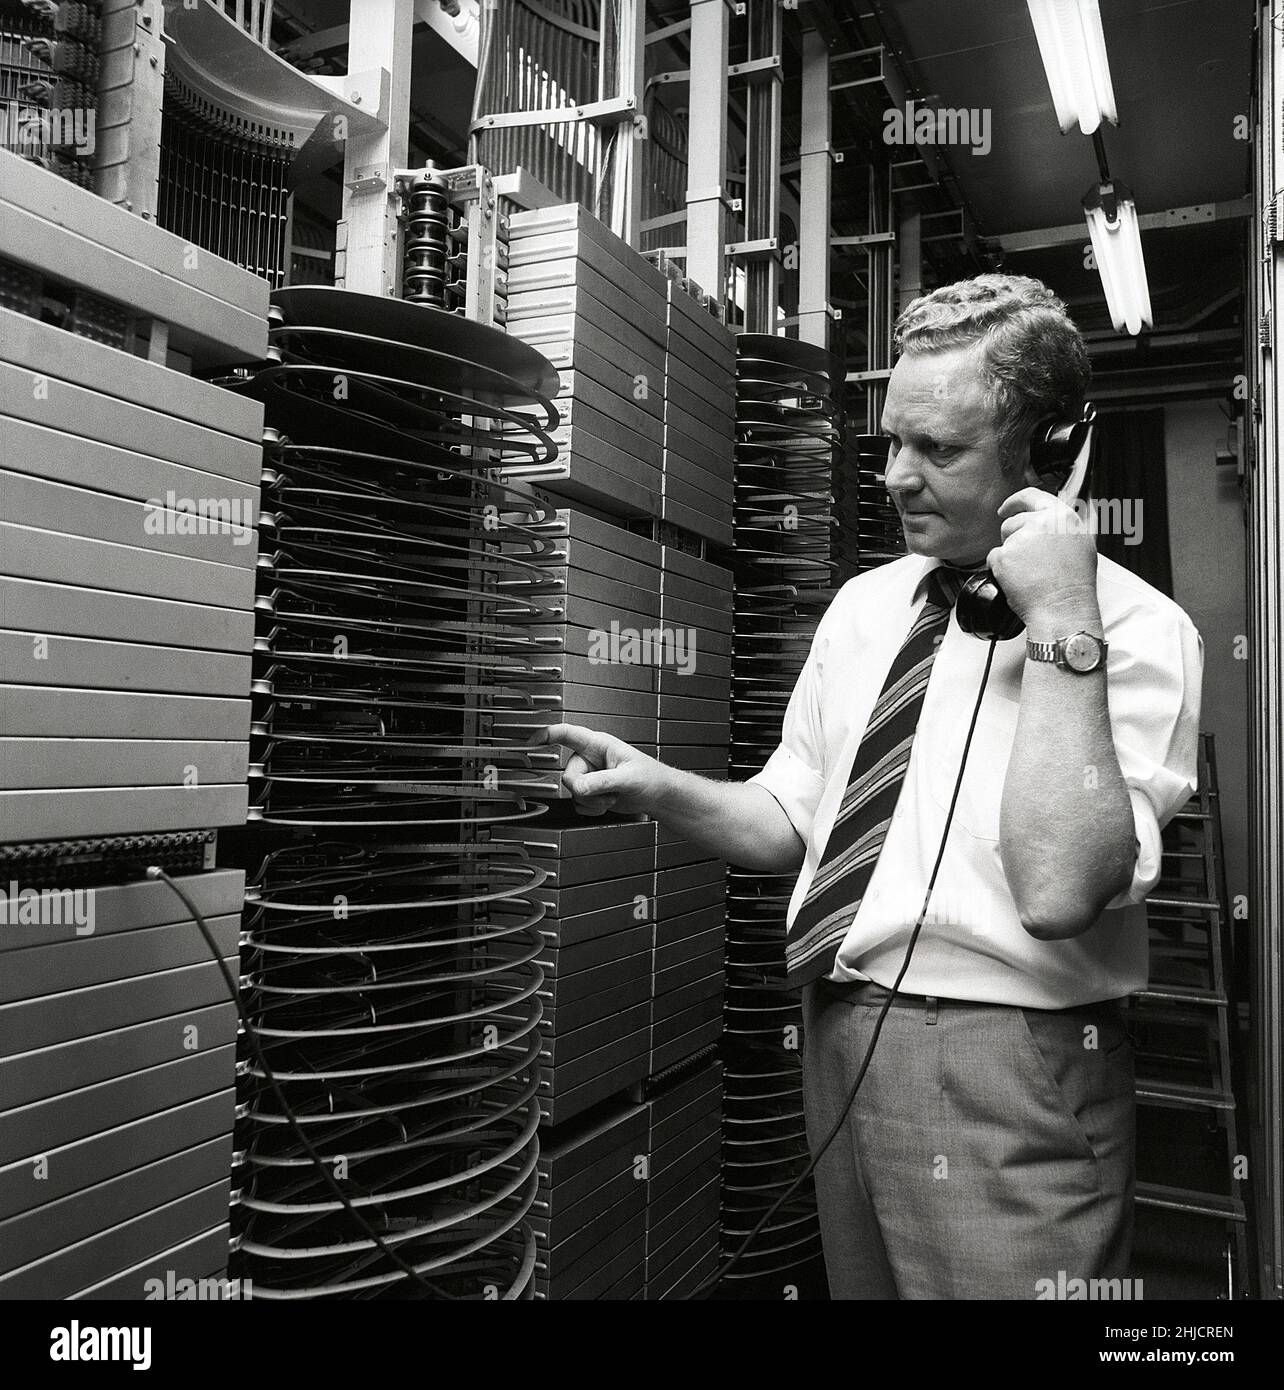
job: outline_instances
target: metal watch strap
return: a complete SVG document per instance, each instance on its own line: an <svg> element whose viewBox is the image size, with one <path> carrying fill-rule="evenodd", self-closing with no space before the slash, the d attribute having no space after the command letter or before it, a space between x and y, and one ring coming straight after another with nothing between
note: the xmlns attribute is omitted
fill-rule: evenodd
<svg viewBox="0 0 1284 1390"><path fill-rule="evenodd" d="M1027 637L1027 659L1055 664L1058 668L1074 671L1077 675L1104 667L1109 644L1103 639L1083 629L1051 643L1036 641ZM1072 665L1067 656L1070 644L1080 636L1097 644L1099 658L1093 666L1084 668Z"/></svg>
<svg viewBox="0 0 1284 1390"><path fill-rule="evenodd" d="M1027 656L1033 660L1047 662L1058 662L1060 642L1041 642L1027 638Z"/></svg>

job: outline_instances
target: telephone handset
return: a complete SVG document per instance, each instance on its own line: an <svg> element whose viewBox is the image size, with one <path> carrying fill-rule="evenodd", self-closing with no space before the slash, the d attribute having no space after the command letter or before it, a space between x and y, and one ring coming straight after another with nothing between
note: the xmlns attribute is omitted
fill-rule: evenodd
<svg viewBox="0 0 1284 1390"><path fill-rule="evenodd" d="M1047 491L1056 491L1061 500L1070 502L1080 494L1087 471L1089 443L1097 412L1091 402L1085 402L1080 417L1072 419L1053 415L1042 420L1035 426L1030 445L1030 463ZM961 589L956 606L957 621L963 630L983 640L1007 640L1017 636L1025 629L1022 620L1014 613L994 576L988 568L970 576Z"/></svg>

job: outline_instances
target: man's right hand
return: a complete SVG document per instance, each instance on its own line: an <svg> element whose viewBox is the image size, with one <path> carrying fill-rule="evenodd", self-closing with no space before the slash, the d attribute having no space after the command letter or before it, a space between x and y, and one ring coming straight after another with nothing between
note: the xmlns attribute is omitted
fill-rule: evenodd
<svg viewBox="0 0 1284 1390"><path fill-rule="evenodd" d="M683 769L671 768L613 736L578 725L556 724L546 729L546 742L566 746L573 752L562 777L579 810L593 816L612 811L647 814L714 855L746 868L775 872L795 871L803 860L804 845L779 802L763 786L711 779Z"/></svg>
<svg viewBox="0 0 1284 1390"><path fill-rule="evenodd" d="M573 724L556 724L547 728L547 742L570 748L572 755L563 774L563 782L579 810L588 815L600 815L609 811L655 814L669 780L669 772L664 765L616 737Z"/></svg>

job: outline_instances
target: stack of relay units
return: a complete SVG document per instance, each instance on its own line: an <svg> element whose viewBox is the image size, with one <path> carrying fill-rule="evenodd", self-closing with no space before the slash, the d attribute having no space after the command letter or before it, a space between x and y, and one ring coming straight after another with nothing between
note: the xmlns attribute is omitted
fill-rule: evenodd
<svg viewBox="0 0 1284 1390"><path fill-rule="evenodd" d="M212 870L215 829L245 821L262 407L188 374L264 354L268 286L212 255L191 267L185 242L8 153L1 153L0 408L7 447L0 477L0 723L0 882L5 900L0 965L0 1298L144 1298L150 1280L215 1277L227 1272L237 1016L216 962L171 888L143 876L149 864L164 866L197 902L234 973L245 876L238 870ZM222 520L194 514L198 498L223 502ZM134 333L147 334L147 356L129 351Z"/></svg>
<svg viewBox="0 0 1284 1390"><path fill-rule="evenodd" d="M551 581L535 596L544 611L525 618L530 672L520 682L522 702L486 715L490 734L525 742L537 727L565 721L611 734L673 766L724 779L728 765L732 603L732 575L697 552L731 542L735 340L688 284L661 272L576 206L519 213L510 219L508 331L546 354L561 373L559 459L538 469L508 469L547 493L558 509L534 528ZM727 880L723 863L650 821L581 817L569 806L559 778L569 753L555 747L531 752L532 769L510 785L552 802L545 816L493 832L520 845L549 877L533 896L544 905L544 1027L537 1298L673 1298L691 1292L717 1266L722 1076L715 1054L721 1032Z"/></svg>
<svg viewBox="0 0 1284 1390"><path fill-rule="evenodd" d="M515 213L509 223L507 332L540 350L558 368L562 386L556 404L562 417L557 460L536 469L509 470L564 496L624 517L655 518L726 547L731 544L735 398L734 336L707 311L707 303L667 266L664 274L576 204Z"/></svg>
<svg viewBox="0 0 1284 1390"><path fill-rule="evenodd" d="M496 830L493 835L519 843L549 878L532 896L543 903L545 1040L541 1089L546 1226L536 1221L543 1247L539 1292L545 1297L666 1297L707 1277L717 1253L720 1068L710 1060L721 1032L726 900L725 865L651 821L584 820L562 800L542 819ZM536 727L562 721L598 728L668 762L719 777L726 777L730 678L730 573L575 509L562 509L543 527L555 550L541 562L555 578L528 633L541 650L531 657L530 708L495 715L494 732L526 739ZM523 788L541 796L563 797L559 774L569 755L557 748L535 752Z"/></svg>

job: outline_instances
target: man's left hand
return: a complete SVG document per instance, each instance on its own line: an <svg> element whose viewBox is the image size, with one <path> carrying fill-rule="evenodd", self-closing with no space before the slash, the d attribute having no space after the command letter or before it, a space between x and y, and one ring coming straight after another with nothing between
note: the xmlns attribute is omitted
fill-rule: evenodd
<svg viewBox="0 0 1284 1390"><path fill-rule="evenodd" d="M1097 552L1093 535L1076 510L1053 495L1031 485L1008 497L997 512L1002 521L1002 544L991 551L986 561L1013 609L1029 628L1042 618L1055 621L1058 614L1090 616L1096 609Z"/></svg>

